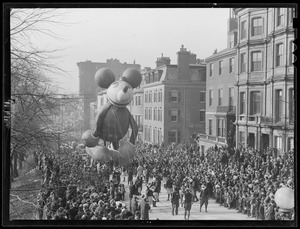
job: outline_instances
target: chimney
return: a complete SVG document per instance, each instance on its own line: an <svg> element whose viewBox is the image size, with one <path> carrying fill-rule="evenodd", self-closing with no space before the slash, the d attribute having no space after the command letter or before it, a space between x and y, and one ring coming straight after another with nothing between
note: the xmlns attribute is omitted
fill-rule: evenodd
<svg viewBox="0 0 300 229"><path fill-rule="evenodd" d="M189 67L191 55L190 52L188 52L186 48L182 45L179 52L177 52L177 56L178 74L178 78L181 79L185 79L189 77L190 76L190 72Z"/></svg>
<svg viewBox="0 0 300 229"><path fill-rule="evenodd" d="M164 57L163 54L164 53L162 53L160 58L157 58L156 64L156 68L157 67L164 65L170 65L170 64L171 61L169 57Z"/></svg>

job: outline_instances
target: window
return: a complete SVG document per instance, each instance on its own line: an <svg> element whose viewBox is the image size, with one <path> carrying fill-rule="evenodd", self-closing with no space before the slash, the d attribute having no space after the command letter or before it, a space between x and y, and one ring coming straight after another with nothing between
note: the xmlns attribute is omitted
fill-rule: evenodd
<svg viewBox="0 0 300 229"><path fill-rule="evenodd" d="M204 91L200 91L200 102L205 102L205 96L206 92Z"/></svg>
<svg viewBox="0 0 300 229"><path fill-rule="evenodd" d="M148 120L148 108L145 108L145 120Z"/></svg>
<svg viewBox="0 0 300 229"><path fill-rule="evenodd" d="M212 135L212 119L209 119L209 135Z"/></svg>
<svg viewBox="0 0 300 229"><path fill-rule="evenodd" d="M252 36L262 35L263 27L263 19L261 18L253 18L252 21Z"/></svg>
<svg viewBox="0 0 300 229"><path fill-rule="evenodd" d="M284 8L278 8L277 11L277 26L283 25L284 21Z"/></svg>
<svg viewBox="0 0 300 229"><path fill-rule="evenodd" d="M276 122L280 121L282 116L283 116L283 100L282 95L283 97L282 90L283 89L277 89L279 90L275 90L275 116Z"/></svg>
<svg viewBox="0 0 300 229"><path fill-rule="evenodd" d="M158 110L158 116L157 121L162 121L162 111L160 107Z"/></svg>
<svg viewBox="0 0 300 229"><path fill-rule="evenodd" d="M292 88L293 89L289 89L289 113L290 122L294 122L294 111L295 113L294 107L295 103L294 105L294 89Z"/></svg>
<svg viewBox="0 0 300 229"><path fill-rule="evenodd" d="M158 102L162 102L162 90L160 88L158 96Z"/></svg>
<svg viewBox="0 0 300 229"><path fill-rule="evenodd" d="M152 120L152 108L149 108L149 120Z"/></svg>
<svg viewBox="0 0 300 229"><path fill-rule="evenodd" d="M229 61L229 73L235 72L234 71L234 58L230 58Z"/></svg>
<svg viewBox="0 0 300 229"><path fill-rule="evenodd" d="M221 75L223 71L223 61L219 61L219 75Z"/></svg>
<svg viewBox="0 0 300 229"><path fill-rule="evenodd" d="M234 99L234 88L229 88L229 106L233 106L234 104L233 97Z"/></svg>
<svg viewBox="0 0 300 229"><path fill-rule="evenodd" d="M168 137L169 143L176 142L180 142L180 132L176 130L170 130L168 133Z"/></svg>
<svg viewBox="0 0 300 229"><path fill-rule="evenodd" d="M199 120L200 122L204 122L205 120L205 110L200 110L200 116Z"/></svg>
<svg viewBox="0 0 300 229"><path fill-rule="evenodd" d="M241 24L241 39L247 38L246 37L246 21L242 21Z"/></svg>
<svg viewBox="0 0 300 229"><path fill-rule="evenodd" d="M281 66L283 66L283 44L281 43L282 44L277 44L276 47L276 67Z"/></svg>
<svg viewBox="0 0 300 229"><path fill-rule="evenodd" d="M156 130L157 132L156 126L153 130L153 142L156 143Z"/></svg>
<svg viewBox="0 0 300 229"><path fill-rule="evenodd" d="M149 103L152 103L152 91L150 91L149 94Z"/></svg>
<svg viewBox="0 0 300 229"><path fill-rule="evenodd" d="M148 101L148 91L146 91L145 94L145 103L149 102Z"/></svg>
<svg viewBox="0 0 300 229"><path fill-rule="evenodd" d="M241 73L246 72L246 55L247 54L243 53L241 55L241 72L240 70Z"/></svg>
<svg viewBox="0 0 300 229"><path fill-rule="evenodd" d="M240 92L240 114L244 114L245 112L245 92Z"/></svg>
<svg viewBox="0 0 300 229"><path fill-rule="evenodd" d="M170 93L170 102L179 102L179 92L175 91L171 92Z"/></svg>
<svg viewBox="0 0 300 229"><path fill-rule="evenodd" d="M261 71L262 69L262 53L258 51L259 52L252 52L251 55L251 70L254 71Z"/></svg>
<svg viewBox="0 0 300 229"><path fill-rule="evenodd" d="M161 128L159 128L158 131L158 143L160 144L162 140L162 136L161 131L162 133Z"/></svg>
<svg viewBox="0 0 300 229"><path fill-rule="evenodd" d="M256 91L254 91L250 93L250 114L258 114L260 113L260 109L261 97L260 92Z"/></svg>
<svg viewBox="0 0 300 229"><path fill-rule="evenodd" d="M212 62L209 66L209 76L211 77L213 74L213 64Z"/></svg>
<svg viewBox="0 0 300 229"><path fill-rule="evenodd" d="M154 111L154 121L157 121L157 108L155 106Z"/></svg>
<svg viewBox="0 0 300 229"><path fill-rule="evenodd" d="M157 102L157 91L155 89L154 94L154 103Z"/></svg>
<svg viewBox="0 0 300 229"><path fill-rule="evenodd" d="M223 119L218 119L218 136L223 137L224 137L225 131L225 120Z"/></svg>
<svg viewBox="0 0 300 229"><path fill-rule="evenodd" d="M178 122L179 111L177 110L171 110L170 113L171 118L171 122Z"/></svg>
<svg viewBox="0 0 300 229"><path fill-rule="evenodd" d="M291 41L289 47L289 64L290 66L293 65L294 59L294 53L293 55L294 48L293 41Z"/></svg>
<svg viewBox="0 0 300 229"><path fill-rule="evenodd" d="M213 102L213 90L209 90L209 106L212 106Z"/></svg>
<svg viewBox="0 0 300 229"><path fill-rule="evenodd" d="M218 89L218 106L222 106L222 101L223 103L222 99L223 101L223 89Z"/></svg>

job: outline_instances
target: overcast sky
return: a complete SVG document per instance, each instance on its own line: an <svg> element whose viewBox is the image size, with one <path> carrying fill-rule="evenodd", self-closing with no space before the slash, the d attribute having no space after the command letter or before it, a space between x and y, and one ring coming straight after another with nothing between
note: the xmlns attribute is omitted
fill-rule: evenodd
<svg viewBox="0 0 300 229"><path fill-rule="evenodd" d="M227 40L227 20L229 17L229 8L101 8L83 8L79 9L67 8L58 10L64 13L64 21L66 24L62 27L49 27L49 29L63 39L55 39L47 37L33 40L48 48L63 48L64 50L59 53L60 58L56 60L58 65L67 72L69 76L52 75L51 77L62 84L60 86L69 92L78 92L78 68L76 63L88 60L95 62L106 62L106 59L115 58L122 62L133 63L134 59L136 64L140 64L141 68L148 67L154 68L156 59L163 53L163 55L171 58L171 64L177 64L177 53L182 45L200 58L206 58L211 55L215 49L222 50L226 48Z"/></svg>

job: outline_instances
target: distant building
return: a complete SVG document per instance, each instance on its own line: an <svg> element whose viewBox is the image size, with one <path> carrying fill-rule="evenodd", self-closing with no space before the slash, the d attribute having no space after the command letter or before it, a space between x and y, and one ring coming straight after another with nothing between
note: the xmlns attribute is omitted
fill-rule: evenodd
<svg viewBox="0 0 300 229"><path fill-rule="evenodd" d="M250 146L259 150L269 147L277 149L279 153L294 148L294 122L295 118L294 101L294 54L293 56L294 47L293 43L295 35L293 27L293 19L295 16L295 8L234 8L233 11L236 15L238 27L237 46L237 70L236 74L237 106L236 114L237 118L236 123L236 142L246 146Z"/></svg>
<svg viewBox="0 0 300 229"><path fill-rule="evenodd" d="M236 49L235 49L237 42L237 18L228 18L227 48L221 51L214 50L213 54L205 59L205 61L207 68L206 92L202 92L201 99L202 101L206 101L206 109L204 113L204 117L206 125L205 133L202 134L198 134L198 141L200 148L200 152L204 153L208 148L216 145L219 146L234 144L235 125L234 127L236 108L236 90L235 86L236 80Z"/></svg>
<svg viewBox="0 0 300 229"><path fill-rule="evenodd" d="M140 70L141 66L138 64L133 63L133 64L124 63L120 63L119 59L108 59L106 63L92 62L93 61L78 62L77 64L79 71L79 95L82 99L82 104L81 102L83 114L83 131L90 129L90 117L91 119L90 110L90 103L97 101L97 93L101 90L95 82L95 74L97 70L101 68L106 67L113 71L116 77L116 80L118 80L122 73L128 68L135 68Z"/></svg>
<svg viewBox="0 0 300 229"><path fill-rule="evenodd" d="M205 110L205 102L200 101L201 92L205 92L206 78L206 68L204 63L196 59L196 55L187 50L182 46L177 54L177 65L170 65L171 61L169 57L162 57L157 59L156 64L156 68L145 72L143 75L145 82L143 85L143 95L144 99L143 104L143 141L147 142L167 145L171 143L187 142L191 142L191 137L194 132L204 132L205 128L205 121L201 115Z"/></svg>

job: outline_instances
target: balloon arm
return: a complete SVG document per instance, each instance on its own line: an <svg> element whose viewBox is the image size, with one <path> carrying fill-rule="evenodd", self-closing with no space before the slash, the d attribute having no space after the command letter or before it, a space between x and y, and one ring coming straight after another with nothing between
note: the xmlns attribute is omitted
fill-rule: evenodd
<svg viewBox="0 0 300 229"><path fill-rule="evenodd" d="M134 146L135 142L138 132L138 126L132 115L130 115L130 124L132 129L131 138L130 136L130 141Z"/></svg>
<svg viewBox="0 0 300 229"><path fill-rule="evenodd" d="M108 112L112 105L113 104L109 103L106 104L102 107L100 108L99 112L98 112L95 120L96 122L96 124L94 128L91 133L92 133L93 138L94 137L99 137L100 133L100 131L102 128L103 121Z"/></svg>

